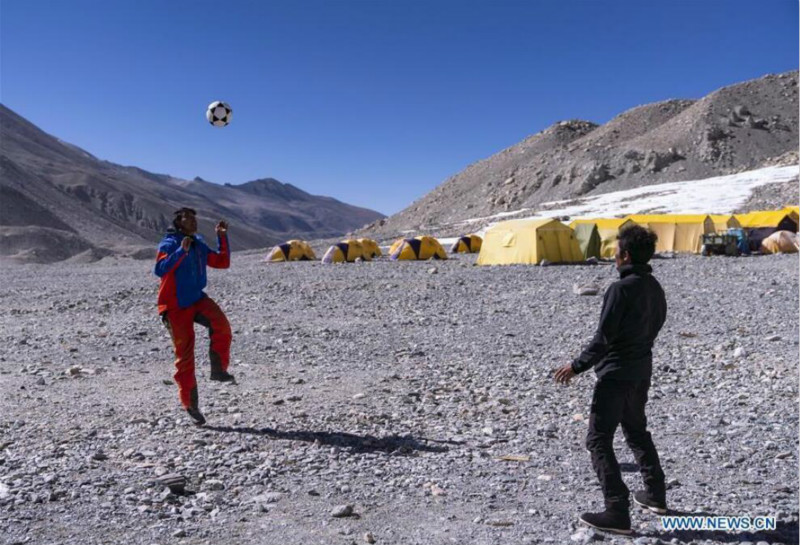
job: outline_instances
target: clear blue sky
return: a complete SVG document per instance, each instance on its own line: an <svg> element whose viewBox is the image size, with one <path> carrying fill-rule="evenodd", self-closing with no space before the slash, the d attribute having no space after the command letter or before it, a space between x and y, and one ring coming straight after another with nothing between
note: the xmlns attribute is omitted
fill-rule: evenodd
<svg viewBox="0 0 800 545"><path fill-rule="evenodd" d="M602 123L633 106L670 98L698 98L722 86L763 75L798 68L798 0L542 1L481 1L297 0L291 1L75 0L0 0L0 101L45 130L104 159L184 178L199 176L214 182L235 184L270 176L309 191L388 213L396 212L467 166L563 119L580 118ZM204 118L206 105L217 98L229 102L235 111L232 125L223 129L212 128Z"/></svg>

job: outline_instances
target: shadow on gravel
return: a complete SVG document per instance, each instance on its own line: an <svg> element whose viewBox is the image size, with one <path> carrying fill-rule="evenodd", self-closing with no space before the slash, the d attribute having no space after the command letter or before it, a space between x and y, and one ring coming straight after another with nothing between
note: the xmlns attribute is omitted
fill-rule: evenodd
<svg viewBox="0 0 800 545"><path fill-rule="evenodd" d="M688 530L670 530L646 532L636 532L636 535L658 539L667 543L676 537L680 542L703 541L710 541L724 543L762 542L775 543L797 543L799 535L798 522L788 522L777 521L775 530L747 532L706 531ZM722 515L705 512L685 512L674 510L669 510L666 516L675 517L681 516L692 517L717 517Z"/></svg>
<svg viewBox="0 0 800 545"><path fill-rule="evenodd" d="M239 433L266 437L272 439L310 442L346 448L353 452L381 452L397 455L407 455L416 452L426 452L441 453L450 450L445 446L425 444L430 442L452 444L461 444L456 442L440 441L424 439L418 440L410 436L398 436L376 437L368 435L362 436L347 433L333 432L291 431L283 431L269 428L236 427L222 426L204 426L205 430L227 433Z"/></svg>

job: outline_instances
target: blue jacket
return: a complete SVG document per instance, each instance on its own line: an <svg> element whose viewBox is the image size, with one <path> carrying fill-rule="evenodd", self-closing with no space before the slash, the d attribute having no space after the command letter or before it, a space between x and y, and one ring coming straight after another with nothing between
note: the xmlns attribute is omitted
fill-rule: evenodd
<svg viewBox="0 0 800 545"><path fill-rule="evenodd" d="M162 313L174 308L187 308L206 296L203 290L206 285L206 266L224 269L230 266L230 254L227 235L218 236L218 250L214 251L209 248L201 235L197 234L192 237L194 241L187 253L182 249L181 242L186 235L171 229L159 244L154 273L162 279L158 296L158 312Z"/></svg>

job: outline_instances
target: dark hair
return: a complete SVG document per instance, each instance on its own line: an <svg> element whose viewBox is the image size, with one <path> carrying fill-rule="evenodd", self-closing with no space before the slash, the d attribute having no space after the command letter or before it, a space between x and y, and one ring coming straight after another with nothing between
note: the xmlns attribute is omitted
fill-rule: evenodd
<svg viewBox="0 0 800 545"><path fill-rule="evenodd" d="M649 230L639 225L634 225L622 229L617 236L620 252L626 251L630 254L632 263L645 264L651 259L655 252L656 244L658 238L656 234Z"/></svg>
<svg viewBox="0 0 800 545"><path fill-rule="evenodd" d="M186 207L182 207L174 212L173 226L176 230L180 230L180 223L183 217L183 213L191 213L192 215L196 215L196 210Z"/></svg>

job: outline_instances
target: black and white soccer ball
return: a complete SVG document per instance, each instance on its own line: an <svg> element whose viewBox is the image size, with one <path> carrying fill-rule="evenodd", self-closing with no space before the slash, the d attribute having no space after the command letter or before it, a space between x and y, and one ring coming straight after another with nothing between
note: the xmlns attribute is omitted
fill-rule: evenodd
<svg viewBox="0 0 800 545"><path fill-rule="evenodd" d="M208 107L206 115L209 123L216 127L224 127L228 125L232 118L232 110L229 104L221 101L213 101Z"/></svg>

